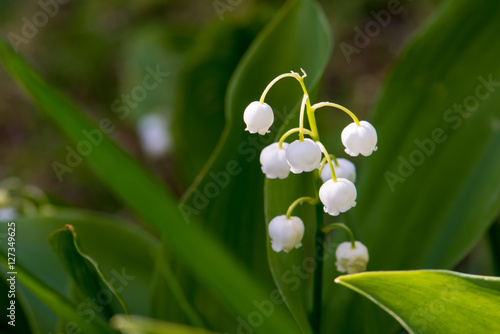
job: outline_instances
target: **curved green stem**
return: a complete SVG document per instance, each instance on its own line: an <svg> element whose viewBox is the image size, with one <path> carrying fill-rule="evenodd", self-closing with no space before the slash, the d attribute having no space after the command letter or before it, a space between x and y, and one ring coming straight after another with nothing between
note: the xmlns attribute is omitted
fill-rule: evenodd
<svg viewBox="0 0 500 334"><path fill-rule="evenodd" d="M321 175L322 169L323 171L324 166L327 161L327 158L325 157L324 156L320 163L319 175ZM337 167L340 165L338 163L336 157L334 154L330 154L330 157L333 161L334 166Z"/></svg>
<svg viewBox="0 0 500 334"><path fill-rule="evenodd" d="M303 202L306 202L313 205L317 203L318 201L318 199L310 197L302 197L297 199L289 206L289 207L286 213L286 218L289 219L291 218L291 215L294 208L299 204Z"/></svg>
<svg viewBox="0 0 500 334"><path fill-rule="evenodd" d="M321 142L317 141L316 143L320 148L328 162L331 170L332 178L334 182L337 182L336 174L329 154L324 146Z"/></svg>
<svg viewBox="0 0 500 334"><path fill-rule="evenodd" d="M349 235L350 236L351 248L355 249L355 240L354 235L350 229L343 223L332 223L322 228L322 230L325 234L336 228L340 228L345 230Z"/></svg>
<svg viewBox="0 0 500 334"><path fill-rule="evenodd" d="M294 128L289 130L284 134L283 134L279 141L279 148L282 149L282 146L285 139L290 135L296 132L300 132L300 128ZM312 136L312 132L311 131L307 129L303 129L303 133L307 134L311 136Z"/></svg>
<svg viewBox="0 0 500 334"><path fill-rule="evenodd" d="M291 73L285 73L280 75L270 82L263 92L259 101L262 105L263 104L266 96L269 91L274 84L280 80L286 77L292 77L298 80L302 87L303 85L303 79L299 74L292 71Z"/></svg>
<svg viewBox="0 0 500 334"><path fill-rule="evenodd" d="M341 110L347 113L359 127L360 123L358 119L350 110L346 108L341 105L335 103L327 102L321 102L312 106L313 111L314 110L327 106L333 107Z"/></svg>

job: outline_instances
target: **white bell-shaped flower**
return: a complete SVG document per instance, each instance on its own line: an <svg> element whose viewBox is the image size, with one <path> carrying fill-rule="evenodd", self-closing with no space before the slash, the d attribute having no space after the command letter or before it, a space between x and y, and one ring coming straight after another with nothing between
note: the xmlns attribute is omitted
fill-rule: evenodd
<svg viewBox="0 0 500 334"><path fill-rule="evenodd" d="M321 148L311 139L307 138L303 140L305 141L296 140L289 145L286 151L286 157L291 170L293 173L298 174L304 172L309 172L320 167L321 165Z"/></svg>
<svg viewBox="0 0 500 334"><path fill-rule="evenodd" d="M282 148L279 148L279 143L277 142L268 146L263 149L260 155L260 161L262 170L266 177L272 179L278 178L283 179L288 177L290 171L290 167L287 162L286 155L286 150L288 146L288 143L283 143Z"/></svg>
<svg viewBox="0 0 500 334"><path fill-rule="evenodd" d="M342 158L336 158L338 165L337 165L332 161L334 168L335 173L337 178L344 178L354 183L356 178L356 168L354 164L350 161L346 159ZM321 174L321 179L325 182L332 178L331 171L329 164L328 163L324 165Z"/></svg>
<svg viewBox="0 0 500 334"><path fill-rule="evenodd" d="M336 182L331 179L327 181L320 187L319 194L320 199L324 206L324 211L333 216L336 216L343 212L345 212L356 205L356 198L357 194L356 189L353 183L347 179L343 178L338 178Z"/></svg>
<svg viewBox="0 0 500 334"><path fill-rule="evenodd" d="M360 242L355 240L355 248L352 248L352 242L344 242L339 245L336 250L336 264L338 272L347 272L348 274L352 274L367 270L365 269L369 260L369 256L367 247Z"/></svg>
<svg viewBox="0 0 500 334"><path fill-rule="evenodd" d="M365 156L369 156L373 151L377 150L377 133L374 127L370 123L365 121L361 121L359 126L354 122L345 127L341 134L341 138L342 142L345 147L345 152L352 156L357 156L361 154Z"/></svg>
<svg viewBox="0 0 500 334"><path fill-rule="evenodd" d="M268 229L272 244L272 249L277 252L283 251L287 253L294 248L298 248L302 246L301 241L304 234L304 225L301 219L298 217L293 216L287 219L285 215L274 217L269 224Z"/></svg>
<svg viewBox="0 0 500 334"><path fill-rule="evenodd" d="M244 121L247 126L245 130L249 131L251 133L258 133L264 135L269 132L269 129L273 123L274 119L274 114L271 107L266 103L261 103L258 101L254 101L248 105L244 112Z"/></svg>

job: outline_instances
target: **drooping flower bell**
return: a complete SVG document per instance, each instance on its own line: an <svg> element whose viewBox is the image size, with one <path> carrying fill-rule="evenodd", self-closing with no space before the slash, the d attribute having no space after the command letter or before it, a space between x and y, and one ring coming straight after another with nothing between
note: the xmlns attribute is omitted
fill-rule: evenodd
<svg viewBox="0 0 500 334"><path fill-rule="evenodd" d="M368 248L359 241L355 241L355 247L353 248L351 242L344 242L339 245L336 250L336 264L338 272L347 272L348 274L352 274L367 270L365 269L369 260Z"/></svg>
<svg viewBox="0 0 500 334"><path fill-rule="evenodd" d="M345 127L341 134L341 138L342 142L345 147L345 152L352 156L357 156L361 154L365 156L369 156L373 151L377 150L377 133L374 127L370 123L365 121L361 121L359 125L354 122Z"/></svg>
<svg viewBox="0 0 500 334"><path fill-rule="evenodd" d="M244 121L247 126L245 130L249 131L251 133L258 133L264 135L269 132L269 128L270 128L274 121L274 114L271 107L266 103L261 103L258 101L254 101L248 105L244 112Z"/></svg>
<svg viewBox="0 0 500 334"><path fill-rule="evenodd" d="M334 164L334 170L337 178L344 178L354 183L356 179L356 168L354 164L350 161L346 159L342 158L337 158L336 160L337 164ZM331 170L328 165L325 165L321 172L321 178L323 182L327 182L328 180L332 179Z"/></svg>
<svg viewBox="0 0 500 334"><path fill-rule="evenodd" d="M302 141L298 140L293 141L288 147L286 151L286 157L291 170L293 173L298 174L304 172L309 172L320 167L321 165L321 148L311 139L307 138Z"/></svg>
<svg viewBox="0 0 500 334"><path fill-rule="evenodd" d="M278 142L276 142L268 146L263 149L260 155L260 161L262 170L266 177L272 179L278 178L283 179L289 176L290 171L290 167L287 162L286 155L286 150L288 146L288 143L284 142L281 149Z"/></svg>
<svg viewBox="0 0 500 334"><path fill-rule="evenodd" d="M337 216L341 213L345 212L356 205L356 198L357 194L356 189L353 183L347 179L343 178L340 178L335 181L331 179L327 181L320 187L319 194L320 199L324 206L324 211L333 216Z"/></svg>
<svg viewBox="0 0 500 334"><path fill-rule="evenodd" d="M277 252L283 251L287 253L294 248L298 248L302 246L301 242L304 234L304 225L302 221L299 217L291 216L288 220L285 214L274 218L273 218L269 224L268 229L272 244L272 249Z"/></svg>

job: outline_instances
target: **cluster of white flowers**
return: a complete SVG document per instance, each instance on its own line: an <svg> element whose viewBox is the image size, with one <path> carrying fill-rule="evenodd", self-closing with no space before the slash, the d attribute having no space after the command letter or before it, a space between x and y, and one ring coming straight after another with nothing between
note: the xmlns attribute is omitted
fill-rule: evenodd
<svg viewBox="0 0 500 334"><path fill-rule="evenodd" d="M310 202L320 200L324 207L324 211L330 215L335 216L347 211L356 205L356 198L357 194L355 185L356 175L355 165L351 161L341 158L336 158L328 153L324 145L320 142L314 114L315 110L329 106L344 110L354 121L345 127L341 135L341 140L348 155L353 156L363 155L368 156L377 149L377 134L375 128L366 121L359 121L354 114L344 107L334 103L326 102L311 105L303 80L307 75L300 76L297 72L290 72L279 76L270 83L262 95L260 101L251 102L244 112L244 120L246 124L246 130L252 133L267 134L274 121L274 114L272 108L264 102L265 97L272 85L284 77L293 77L299 81L304 91L300 114L299 127L287 131L278 141L271 144L263 149L260 156L260 161L263 173L270 179L278 178L283 179L288 177L290 173L298 174L305 172L317 171L317 175L323 182L315 199L311 198ZM294 202L289 209L286 215L275 217L269 224L268 229L274 251L278 252L282 251L289 252L292 248L300 248L304 232L304 224L300 218L291 215L294 206L301 202L301 198ZM341 244L337 250L337 267L339 271L354 273L365 269L368 261L368 252L365 246L358 241L353 241ZM293 133L298 133L298 139L289 144L283 140ZM311 129L307 129L303 127L305 114L307 115Z"/></svg>

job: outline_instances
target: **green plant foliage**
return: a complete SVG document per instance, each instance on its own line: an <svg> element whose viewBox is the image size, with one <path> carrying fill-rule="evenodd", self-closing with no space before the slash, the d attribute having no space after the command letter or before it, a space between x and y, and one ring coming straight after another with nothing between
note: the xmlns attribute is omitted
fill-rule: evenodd
<svg viewBox="0 0 500 334"><path fill-rule="evenodd" d="M441 270L432 271L403 271L371 272L337 277L336 282L349 288L366 297L379 306L400 322L403 327L410 333L438 334L443 333L496 333L500 331L500 279L495 277L476 276Z"/></svg>
<svg viewBox="0 0 500 334"><path fill-rule="evenodd" d="M18 264L16 264L17 279L25 286L60 318L72 323L73 327L73 330L80 329L84 332L101 334L114 333L103 321L98 318L94 317L91 321L87 321L84 317L77 312L76 305L72 303L66 298L34 276L29 272L25 270ZM6 269L7 265L7 259L4 254L0 252L0 262Z"/></svg>
<svg viewBox="0 0 500 334"><path fill-rule="evenodd" d="M69 273L71 278L77 289L85 298L88 298L106 301L101 303L102 307L100 314L108 321L114 314L121 313L128 313L127 306L119 293L109 280L102 273L96 261L87 255L81 252L77 242L77 233L72 225L67 225L64 227L54 232L49 236L48 240L53 250L59 257L63 265Z"/></svg>
<svg viewBox="0 0 500 334"><path fill-rule="evenodd" d="M201 281L220 294L223 300L243 317L255 311L254 300L267 300L268 294L250 276L225 249L212 239L197 223L187 224L180 212L175 200L159 182L142 168L101 132L101 140L86 158L96 174L139 216L163 235L168 244ZM38 77L28 66L3 40L0 44L0 58L13 77L17 79L44 113L76 144L86 140L85 131L101 131L83 113L68 100ZM267 318L260 327L263 333L274 333L281 330L294 334L297 330L286 312L276 307L272 317ZM101 120L100 129L104 131Z"/></svg>
<svg viewBox="0 0 500 334"><path fill-rule="evenodd" d="M172 129L175 137L176 160L179 166L179 170L188 182L192 183L207 161L216 145L224 127L224 104L228 83L238 63L257 33L254 24L245 25L233 20L225 20L211 25L198 36L196 45L187 52L185 64L179 76L179 86ZM199 140L202 134L204 140Z"/></svg>
<svg viewBox="0 0 500 334"><path fill-rule="evenodd" d="M450 1L442 10L421 32L403 53L388 78L374 112L373 123L379 134L378 150L361 165L358 186L358 204L348 216L358 232L357 236L370 250L369 270L395 270L429 268L451 268L466 255L485 232L500 210L500 150L500 128L496 126L500 115L500 91L498 87L500 72L496 62L500 56L500 44L490 45L500 28L500 3L486 0L481 6L465 1ZM393 325L384 323L373 308L362 302L352 302L350 307L345 306L350 298L337 287L330 287L325 297L328 304L326 312L333 315L324 327L329 328L338 323L349 324L343 331L373 332L372 328L380 328L381 332L387 332ZM327 277L338 276L333 261L328 264Z"/></svg>
<svg viewBox="0 0 500 334"><path fill-rule="evenodd" d="M58 209L49 216L21 217L16 220L16 248L17 262L41 280L48 283L52 289L69 299L74 299L70 292L71 280L58 258L53 252L46 238L55 230L67 225L72 225L78 230L80 247L83 251L98 262L102 271L106 277L114 278L122 296L133 314L148 315L149 295L148 290L152 280L152 273L154 265L153 256L159 250L159 240L135 226L107 215L82 210L70 209ZM20 285L32 310L33 321L42 333L54 331L54 313L39 303L34 296ZM91 307L87 302L80 310L87 315ZM5 244L1 244L0 250L5 254Z"/></svg>
<svg viewBox="0 0 500 334"><path fill-rule="evenodd" d="M111 321L112 326L124 334L197 334L216 334L215 332L209 331L203 329L177 324L136 316L128 317L118 315L113 317Z"/></svg>

